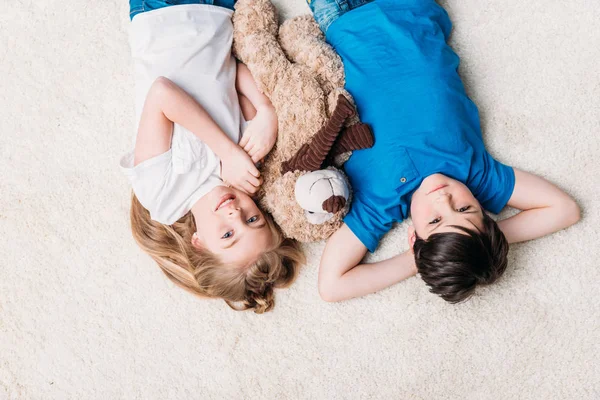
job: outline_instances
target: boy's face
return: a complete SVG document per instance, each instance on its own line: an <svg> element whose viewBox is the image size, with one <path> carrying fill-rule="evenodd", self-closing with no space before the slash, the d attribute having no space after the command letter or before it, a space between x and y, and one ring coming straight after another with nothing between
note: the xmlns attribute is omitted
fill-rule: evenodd
<svg viewBox="0 0 600 400"><path fill-rule="evenodd" d="M260 254L268 249L272 241L272 234L264 215L251 198L243 192L226 186L217 186L197 202L191 210L195 218L197 231L192 240L193 244L199 248L205 248L217 256L225 263L229 263L243 267L257 259Z"/></svg>
<svg viewBox="0 0 600 400"><path fill-rule="evenodd" d="M459 226L480 231L483 229L483 211L479 203L464 184L441 174L435 174L427 177L413 195L411 202L411 213L413 224L409 229L409 241L414 245L415 234L425 240L434 233L452 232L465 233L453 227Z"/></svg>

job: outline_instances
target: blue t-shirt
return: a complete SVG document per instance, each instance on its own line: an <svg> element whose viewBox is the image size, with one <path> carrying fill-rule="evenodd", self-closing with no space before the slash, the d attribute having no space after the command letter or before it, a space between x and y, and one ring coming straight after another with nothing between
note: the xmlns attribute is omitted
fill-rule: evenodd
<svg viewBox="0 0 600 400"><path fill-rule="evenodd" d="M408 218L411 197L424 178L435 173L440 173L464 183L485 209L497 213L506 205L513 191L515 180L513 169L493 159L485 149L482 138L477 107L468 97L458 73L459 58L446 42L451 30L451 23L445 10L431 0L377 0L345 14L333 23L327 31L327 40L343 58L346 76L346 88L354 97L362 121L370 125L376 138L374 148L354 152L344 166L354 192L353 204L344 221L367 248L373 252L382 236L391 229L393 223Z"/></svg>

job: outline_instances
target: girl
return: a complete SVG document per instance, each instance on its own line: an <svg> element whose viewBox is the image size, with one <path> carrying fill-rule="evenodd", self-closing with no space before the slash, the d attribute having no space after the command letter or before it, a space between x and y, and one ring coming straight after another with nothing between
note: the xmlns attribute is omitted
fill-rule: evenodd
<svg viewBox="0 0 600 400"><path fill-rule="evenodd" d="M255 163L262 159L274 145L277 133L277 117L268 99L259 92L247 68L237 63L231 54L233 29L231 19L234 0L130 0L131 29L130 42L134 63L137 124L138 128L133 151L121 158L121 167L131 182L133 189L131 220L133 235L140 247L154 259L169 279L179 286L199 296L224 299L229 306L237 310L253 309L257 313L268 311L274 306L273 288L290 286L304 257L294 241L283 238L269 216L261 212L249 195L255 194L262 181ZM252 118L240 141L240 133L245 124L242 112L247 119Z"/></svg>

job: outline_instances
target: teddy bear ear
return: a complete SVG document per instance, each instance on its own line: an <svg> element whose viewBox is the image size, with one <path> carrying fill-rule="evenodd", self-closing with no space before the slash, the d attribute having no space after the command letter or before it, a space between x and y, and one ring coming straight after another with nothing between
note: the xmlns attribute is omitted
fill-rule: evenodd
<svg viewBox="0 0 600 400"><path fill-rule="evenodd" d="M282 175L288 172L297 170L304 171L315 171L320 169L342 129L346 120L355 115L355 109L345 96L339 94L337 104L333 113L327 122L312 139L310 143L303 145L293 157L287 161L283 162L281 169Z"/></svg>

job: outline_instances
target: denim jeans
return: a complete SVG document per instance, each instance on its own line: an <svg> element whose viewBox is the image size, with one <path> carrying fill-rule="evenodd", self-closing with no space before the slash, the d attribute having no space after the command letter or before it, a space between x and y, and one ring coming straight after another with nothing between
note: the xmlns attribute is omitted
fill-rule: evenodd
<svg viewBox="0 0 600 400"><path fill-rule="evenodd" d="M307 0L309 6L313 14L323 33L326 33L330 25L337 19L347 12L370 2L374 0Z"/></svg>
<svg viewBox="0 0 600 400"><path fill-rule="evenodd" d="M193 4L204 4L224 7L233 10L234 4L236 0L130 0L130 19L133 19L134 16L140 13L174 5Z"/></svg>

